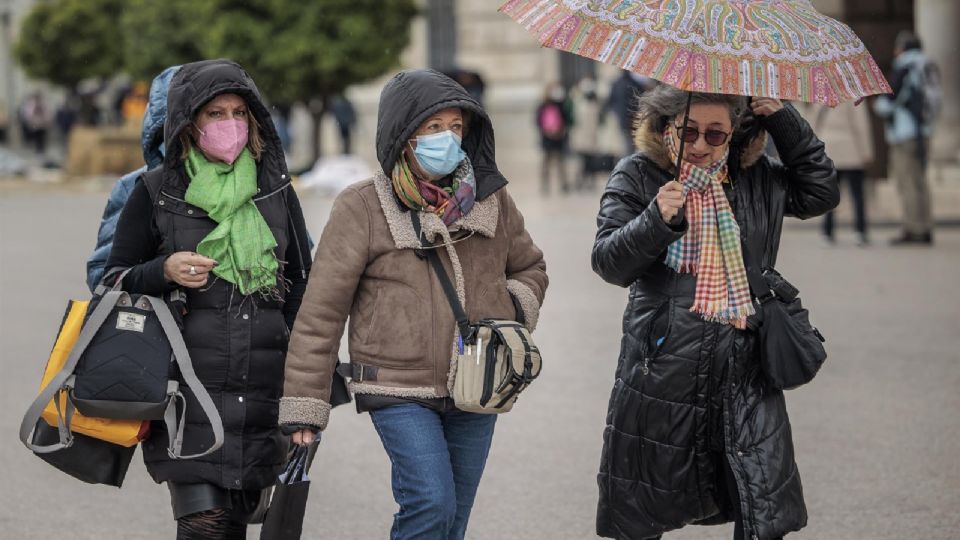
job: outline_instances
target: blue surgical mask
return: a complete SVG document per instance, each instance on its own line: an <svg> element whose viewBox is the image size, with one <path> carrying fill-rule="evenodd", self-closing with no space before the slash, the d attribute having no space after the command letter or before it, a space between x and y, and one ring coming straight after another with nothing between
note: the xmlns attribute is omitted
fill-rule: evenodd
<svg viewBox="0 0 960 540"><path fill-rule="evenodd" d="M461 138L448 129L444 132L416 137L417 144L414 150L414 154L421 168L427 173L434 176L444 176L454 171L466 156L461 147Z"/></svg>

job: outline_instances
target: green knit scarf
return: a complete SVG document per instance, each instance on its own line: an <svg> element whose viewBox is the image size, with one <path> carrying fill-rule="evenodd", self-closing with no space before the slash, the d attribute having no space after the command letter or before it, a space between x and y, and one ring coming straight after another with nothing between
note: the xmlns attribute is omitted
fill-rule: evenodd
<svg viewBox="0 0 960 540"><path fill-rule="evenodd" d="M267 224L252 199L257 192L257 177L256 162L246 148L232 165L208 161L197 149L190 149L185 165L190 181L185 198L187 202L205 211L219 225L197 245L197 253L216 260L218 264L212 271L215 275L238 286L241 293L247 295L257 292L268 294L276 291L279 264L274 251L277 243Z"/></svg>

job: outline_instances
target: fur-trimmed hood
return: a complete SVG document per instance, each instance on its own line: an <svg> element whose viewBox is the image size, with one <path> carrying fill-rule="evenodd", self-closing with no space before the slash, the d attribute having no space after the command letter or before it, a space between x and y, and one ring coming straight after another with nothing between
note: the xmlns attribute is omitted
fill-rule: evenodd
<svg viewBox="0 0 960 540"><path fill-rule="evenodd" d="M658 166L671 173L675 172L675 165L670 158L668 150L663 140L662 134L656 129L652 117L636 123L634 134L634 142L637 152L649 158ZM748 139L747 145L738 145L731 143L731 156L736 149L740 149L740 169L747 169L756 163L764 153L764 149L767 143L767 131L760 130L758 134Z"/></svg>

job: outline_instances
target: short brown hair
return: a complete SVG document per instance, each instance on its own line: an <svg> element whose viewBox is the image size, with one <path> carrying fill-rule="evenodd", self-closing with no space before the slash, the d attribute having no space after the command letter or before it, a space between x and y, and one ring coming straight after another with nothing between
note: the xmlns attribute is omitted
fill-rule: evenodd
<svg viewBox="0 0 960 540"><path fill-rule="evenodd" d="M260 125L256 118L250 111L248 105L248 141L246 146L255 160L259 161L265 146L263 139L260 132ZM186 160L190 150L193 146L193 138L190 133L190 126L188 125L179 133L179 141L182 148L180 155L180 160Z"/></svg>

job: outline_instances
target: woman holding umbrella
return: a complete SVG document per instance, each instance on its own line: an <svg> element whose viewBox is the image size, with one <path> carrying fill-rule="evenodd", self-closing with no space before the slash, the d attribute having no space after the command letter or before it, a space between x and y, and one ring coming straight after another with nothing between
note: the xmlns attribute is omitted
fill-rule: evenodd
<svg viewBox="0 0 960 540"><path fill-rule="evenodd" d="M615 383L610 400L599 477L598 535L612 538L649 539L685 525L735 522L735 538L774 539L805 526L806 513L783 394L769 387L758 370L758 343L741 242L767 267L776 261L783 215L812 218L836 207L839 197L834 167L811 128L793 108L771 98L754 98L748 107L746 98L721 94L687 93L663 84L641 98L636 120L636 153L617 165L602 197L592 261L593 268L604 280L630 289ZM750 118L772 136L784 163L763 156L766 133L744 136L743 118Z"/></svg>

